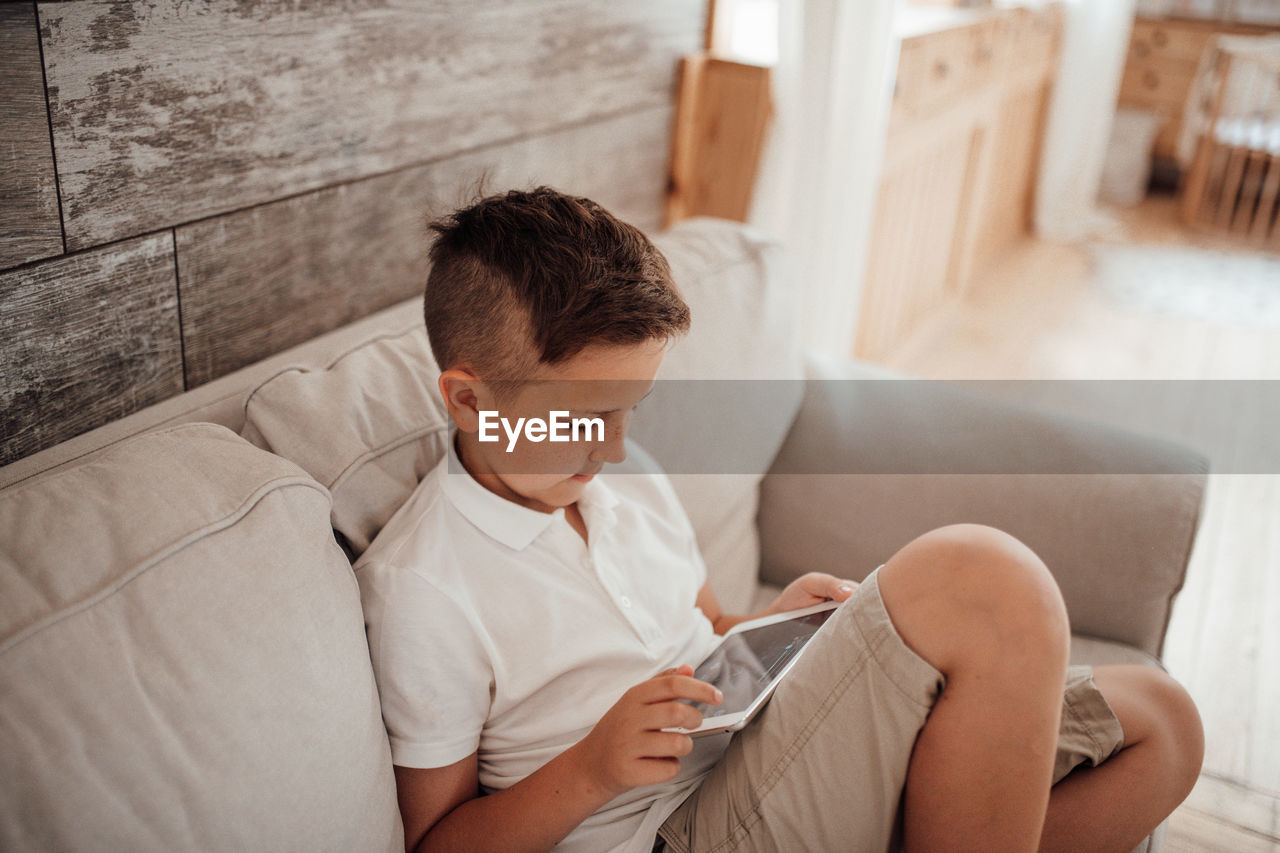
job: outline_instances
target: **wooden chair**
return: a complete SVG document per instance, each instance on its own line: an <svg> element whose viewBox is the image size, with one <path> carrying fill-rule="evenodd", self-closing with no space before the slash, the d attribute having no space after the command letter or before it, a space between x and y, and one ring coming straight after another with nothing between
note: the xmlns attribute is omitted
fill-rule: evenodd
<svg viewBox="0 0 1280 853"><path fill-rule="evenodd" d="M1189 98L1182 150L1193 152L1183 189L1181 212L1186 224L1236 235L1280 251L1280 112L1280 37L1219 36L1207 49Z"/></svg>

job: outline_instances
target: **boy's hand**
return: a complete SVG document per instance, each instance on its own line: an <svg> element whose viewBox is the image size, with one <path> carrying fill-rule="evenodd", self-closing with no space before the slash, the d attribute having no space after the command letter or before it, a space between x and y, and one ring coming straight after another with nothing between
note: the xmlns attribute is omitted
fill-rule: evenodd
<svg viewBox="0 0 1280 853"><path fill-rule="evenodd" d="M676 700L685 699L717 705L724 699L721 692L711 684L692 678L693 667L684 665L664 672L629 689L575 748L579 751L589 778L612 798L634 787L668 781L679 773L679 757L691 753L693 746L691 737L677 732L663 732L665 728L697 728L703 718L692 706Z"/></svg>
<svg viewBox="0 0 1280 853"><path fill-rule="evenodd" d="M820 603L827 600L842 602L849 598L858 584L853 581L837 578L828 574L813 572L801 576L788 585L773 603L758 615L768 615L801 608Z"/></svg>

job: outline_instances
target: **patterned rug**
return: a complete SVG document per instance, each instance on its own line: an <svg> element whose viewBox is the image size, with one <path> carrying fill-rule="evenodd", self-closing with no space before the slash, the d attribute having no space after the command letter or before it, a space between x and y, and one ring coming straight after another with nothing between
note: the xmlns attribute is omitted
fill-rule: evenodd
<svg viewBox="0 0 1280 853"><path fill-rule="evenodd" d="M1190 316L1213 322L1280 328L1280 256L1154 245L1132 246L1095 243L1090 246L1096 278L1104 294L1123 306L1143 311Z"/></svg>

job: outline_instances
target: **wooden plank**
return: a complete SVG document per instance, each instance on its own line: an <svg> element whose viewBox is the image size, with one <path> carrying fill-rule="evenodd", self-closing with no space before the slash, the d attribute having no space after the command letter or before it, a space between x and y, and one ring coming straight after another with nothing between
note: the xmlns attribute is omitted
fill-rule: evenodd
<svg viewBox="0 0 1280 853"><path fill-rule="evenodd" d="M989 262L1000 254L1006 252L1030 232L1031 211L1042 131L1048 96L1048 87L1021 88L1007 95L999 105L999 117L995 124L993 145L998 147L989 174L985 200L976 236L975 256L978 264Z"/></svg>
<svg viewBox="0 0 1280 853"><path fill-rule="evenodd" d="M953 294L962 297L969 292L981 237L985 214L989 204L1000 141L996 134L1000 126L998 108L980 114L970 135L969 158L965 167L960 216L951 258L951 267L948 273L948 285Z"/></svg>
<svg viewBox="0 0 1280 853"><path fill-rule="evenodd" d="M174 275L172 234L166 231L71 256L36 263L0 275L0 407L3 439L0 445L1 465L126 415L183 390L177 297Z"/></svg>
<svg viewBox="0 0 1280 853"><path fill-rule="evenodd" d="M1166 853L1277 853L1280 849L1280 844L1277 840L1242 829L1192 808L1180 807L1170 818L1166 847Z"/></svg>
<svg viewBox="0 0 1280 853"><path fill-rule="evenodd" d="M669 185L667 189L664 224L669 227L691 216L690 207L690 193L681 190L686 178L694 174L697 160L696 140L697 118L702 109L700 100L703 69L708 59L707 52L700 52L682 58L679 68L676 109L671 143L670 172Z"/></svg>
<svg viewBox="0 0 1280 853"><path fill-rule="evenodd" d="M1195 152L1182 193L1180 212L1183 222L1193 226L1208 220L1211 201L1217 188L1216 165L1221 155L1213 130L1220 119L1229 60L1219 52L1213 59L1217 82L1214 88L1213 100L1207 125L1201 130L1197 140Z"/></svg>
<svg viewBox="0 0 1280 853"><path fill-rule="evenodd" d="M1251 240L1261 243L1265 241L1269 226L1276 211L1277 203L1277 196L1280 191L1280 156L1272 155L1267 158L1268 162L1267 171L1260 198L1258 211L1249 235Z"/></svg>
<svg viewBox="0 0 1280 853"><path fill-rule="evenodd" d="M1240 192L1240 201L1231 222L1229 231L1243 235L1248 235L1253 220L1258 210L1258 204L1263 187L1263 180L1268 157L1267 152L1259 150L1249 150Z"/></svg>
<svg viewBox="0 0 1280 853"><path fill-rule="evenodd" d="M966 161L963 166L962 179L956 225L945 280L947 295L961 297L968 291L977 241L978 227L985 200L984 190L988 184L994 146L992 142L993 120L976 124L970 136Z"/></svg>
<svg viewBox="0 0 1280 853"><path fill-rule="evenodd" d="M459 156L433 164L326 189L177 228L177 243L188 385L192 387L420 292L426 277L424 217L441 215L468 201L482 178L491 192L543 183L595 199L619 216L645 229L656 228L661 219L672 107L664 106Z"/></svg>
<svg viewBox="0 0 1280 853"><path fill-rule="evenodd" d="M885 301L897 291L890 270L900 242L892 216L896 209L898 196L896 191L900 173L883 176L878 189L870 243L874 248L868 255L864 279L868 284L861 293L852 356L864 359L875 359L882 355L879 338L884 328Z"/></svg>
<svg viewBox="0 0 1280 853"><path fill-rule="evenodd" d="M1280 211L1277 211L1274 218L1271 223L1268 239L1273 247L1280 248Z"/></svg>
<svg viewBox="0 0 1280 853"><path fill-rule="evenodd" d="M1218 143L1214 140L1211 151L1212 159L1208 167L1207 188L1205 197L1200 206L1196 222L1208 226L1212 225L1224 200L1224 180L1232 149L1228 146Z"/></svg>
<svg viewBox="0 0 1280 853"><path fill-rule="evenodd" d="M764 148L765 133L771 113L769 68L738 62L697 56L686 59L682 67L681 96L669 186L668 225L688 216L706 215L741 221L747 218L758 165Z"/></svg>
<svg viewBox="0 0 1280 853"><path fill-rule="evenodd" d="M1276 603L1280 603L1280 525L1275 525L1274 521L1259 532L1257 560L1263 565L1271 567L1271 571L1265 572L1260 596L1263 601L1271 603L1271 617L1263 619L1259 630L1257 663L1253 674L1256 692L1254 699L1255 739L1249 753L1248 779L1254 786L1271 792L1270 827L1268 831L1272 836L1280 838L1280 714L1280 683L1275 676L1280 670L1280 621L1274 617ZM1271 507L1273 512L1280 508L1280 475L1255 475L1254 479L1262 481L1265 489L1263 507Z"/></svg>
<svg viewBox="0 0 1280 853"><path fill-rule="evenodd" d="M34 4L0 4L0 132L0 269L63 253L62 234L38 40Z"/></svg>
<svg viewBox="0 0 1280 853"><path fill-rule="evenodd" d="M1280 850L1280 795L1258 786L1241 784L1209 773L1201 775L1191 794L1175 814L1171 830L1177 830L1188 840L1202 836L1194 825L1211 819L1217 823L1215 830L1232 838L1241 832L1250 834L1239 836L1259 846L1226 844L1225 838L1220 838L1218 845L1192 848L1198 850ZM1174 834L1170 831L1170 849L1186 849L1173 846Z"/></svg>
<svg viewBox="0 0 1280 853"><path fill-rule="evenodd" d="M1244 168L1248 155L1247 149L1243 147L1231 147L1226 173L1221 186L1221 193L1214 223L1216 227L1223 230L1227 229L1238 203Z"/></svg>
<svg viewBox="0 0 1280 853"><path fill-rule="evenodd" d="M1249 762L1260 726L1254 711L1254 681L1259 676L1257 639L1262 636L1262 626L1269 617L1267 603L1261 596L1271 567L1260 558L1258 543L1265 541L1266 528L1273 519L1253 509L1275 505L1268 502L1267 477L1248 475L1218 475L1223 481L1217 497L1218 528L1229 532L1203 544L1213 550L1203 552L1206 566L1212 566L1213 578L1200 605L1205 608L1196 641L1198 654L1209 664L1184 682L1195 699L1207 734L1203 771L1235 780L1248 780Z"/></svg>
<svg viewBox="0 0 1280 853"><path fill-rule="evenodd" d="M886 224L888 259L889 263L887 275L875 283L881 307L871 341L878 352L882 352L899 340L912 290L917 264L915 223L918 215L921 180L921 165L917 162L894 173L888 197L890 215Z"/></svg>
<svg viewBox="0 0 1280 853"><path fill-rule="evenodd" d="M464 151L633 110L670 104L678 56L696 50L702 38L704 0L654 0L640 4L604 0L453 0L389 5L379 0L299 4L246 3L224 0L191 4L82 0L40 5L50 100L69 247L83 247L441 158Z"/></svg>

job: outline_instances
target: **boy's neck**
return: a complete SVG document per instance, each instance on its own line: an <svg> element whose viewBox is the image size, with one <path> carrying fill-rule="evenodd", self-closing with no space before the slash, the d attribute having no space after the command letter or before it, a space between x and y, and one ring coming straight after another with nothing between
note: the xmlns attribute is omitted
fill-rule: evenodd
<svg viewBox="0 0 1280 853"><path fill-rule="evenodd" d="M506 500L539 512L552 513L555 508L527 498L508 487L487 463L477 445L476 435L458 430L455 434L455 447L459 459L467 473L478 483L487 490Z"/></svg>
<svg viewBox="0 0 1280 853"><path fill-rule="evenodd" d="M455 448L459 460L469 476L487 490L504 499L533 510L549 514L557 509L519 494L509 488L487 464L477 445L476 435L459 430L454 433ZM564 507L566 521L586 542L588 538L587 530L577 501Z"/></svg>

